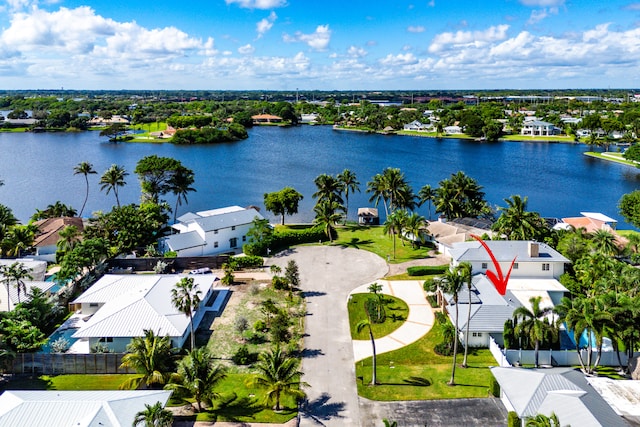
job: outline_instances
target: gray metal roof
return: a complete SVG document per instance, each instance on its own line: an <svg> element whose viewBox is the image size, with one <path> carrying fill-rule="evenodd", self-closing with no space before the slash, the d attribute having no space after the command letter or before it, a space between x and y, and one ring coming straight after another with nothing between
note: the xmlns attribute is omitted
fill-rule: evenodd
<svg viewBox="0 0 640 427"><path fill-rule="evenodd" d="M628 425L588 383L580 371L570 368L557 368L535 369L491 367L492 373L500 385L502 391L520 417L532 417L539 413L549 415L554 411L562 424L583 427L600 426L615 427Z"/></svg>
<svg viewBox="0 0 640 427"><path fill-rule="evenodd" d="M196 223L206 232L245 224L249 224L257 217L260 219L264 218L260 214L260 213L253 209L243 209L245 210L224 213L205 217L197 218L193 220Z"/></svg>
<svg viewBox="0 0 640 427"><path fill-rule="evenodd" d="M171 235L166 238L165 241L170 250L178 251L190 248L197 247L205 245L204 239L195 231L180 233Z"/></svg>
<svg viewBox="0 0 640 427"><path fill-rule="evenodd" d="M15 391L11 390L3 393L0 397L0 426L28 427L45 425L49 426L108 427L116 427L131 426L137 413L145 409L145 405L152 405L159 401L163 405L167 403L171 391L137 390L89 391L25 390Z"/></svg>
<svg viewBox="0 0 640 427"><path fill-rule="evenodd" d="M569 263L570 261L554 249L547 244L527 241L503 241L489 240L485 242L499 262L511 262L516 256L517 262L558 262ZM478 241L467 241L469 242L454 243L453 248L450 252L453 259L459 262L467 261L484 262L491 262L490 256ZM539 253L537 257L531 257L529 254L529 243L538 243Z"/></svg>

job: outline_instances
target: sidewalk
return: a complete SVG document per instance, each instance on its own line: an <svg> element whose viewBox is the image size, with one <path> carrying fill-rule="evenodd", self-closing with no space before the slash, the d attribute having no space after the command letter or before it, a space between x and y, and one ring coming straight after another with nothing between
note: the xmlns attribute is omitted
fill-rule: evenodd
<svg viewBox="0 0 640 427"><path fill-rule="evenodd" d="M404 324L389 335L375 340L376 350L377 355L399 349L418 340L428 332L434 324L435 316L433 311L425 296L421 281L394 281L378 280L375 282L382 286L381 292L401 299L406 302L409 307L409 314ZM354 358L356 362L372 356L372 348L370 340L353 340ZM355 289L350 293L369 293L368 288L370 284L365 284Z"/></svg>

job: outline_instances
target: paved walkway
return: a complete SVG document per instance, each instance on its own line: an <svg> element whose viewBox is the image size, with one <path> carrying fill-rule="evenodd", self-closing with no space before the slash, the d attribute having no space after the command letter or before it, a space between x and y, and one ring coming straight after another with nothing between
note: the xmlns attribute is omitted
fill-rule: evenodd
<svg viewBox="0 0 640 427"><path fill-rule="evenodd" d="M433 326L435 318L433 311L425 296L421 281L394 281L379 280L375 282L382 286L381 292L401 299L409 305L409 314L404 324L387 336L375 340L377 355L401 348L416 341L426 334ZM355 362L372 356L372 348L370 340L353 340L353 346L354 358ZM368 286L371 284L365 284L355 289L350 293L369 293Z"/></svg>

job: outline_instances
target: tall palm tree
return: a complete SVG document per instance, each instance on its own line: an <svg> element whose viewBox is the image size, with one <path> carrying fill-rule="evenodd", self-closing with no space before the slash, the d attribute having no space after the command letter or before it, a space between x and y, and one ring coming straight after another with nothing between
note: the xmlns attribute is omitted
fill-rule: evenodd
<svg viewBox="0 0 640 427"><path fill-rule="evenodd" d="M29 269L21 262L15 262L9 265L0 265L0 273L3 276L1 280L5 285L7 289L7 311L10 311L9 299L10 297L10 285L13 284L17 291L18 303L22 302L20 298L21 293L26 293L26 285L23 279L33 279Z"/></svg>
<svg viewBox="0 0 640 427"><path fill-rule="evenodd" d="M325 231L325 233L332 243L335 230L335 225L342 219L342 215L338 211L343 209L342 205L335 201L326 200L319 201L314 208L315 217L313 221L316 224L322 226Z"/></svg>
<svg viewBox="0 0 640 427"><path fill-rule="evenodd" d="M15 225L8 230L0 244L3 253L10 257L20 257L23 250L30 248L33 245L35 236L38 229L36 225L32 223L25 225Z"/></svg>
<svg viewBox="0 0 640 427"><path fill-rule="evenodd" d="M199 307L202 293L191 277L183 277L175 286L171 291L172 299L172 304L189 318L190 328L191 350L195 349L195 340L193 320L193 314Z"/></svg>
<svg viewBox="0 0 640 427"><path fill-rule="evenodd" d="M59 235L59 239L56 244L57 250L61 255L73 249L80 240L81 234L78 228L74 225L69 225L60 230Z"/></svg>
<svg viewBox="0 0 640 427"><path fill-rule="evenodd" d="M406 211L395 211L388 216L384 224L384 233L392 236L393 242L393 258L396 258L396 234L402 234L406 222L407 216Z"/></svg>
<svg viewBox="0 0 640 427"><path fill-rule="evenodd" d="M461 366L465 368L468 366L467 363L469 343L469 331L471 314L472 282L472 265L468 262L463 262L458 265L460 274L463 279L463 283L466 283L467 287L468 295L468 314L466 323L465 340L465 348L463 362Z"/></svg>
<svg viewBox="0 0 640 427"><path fill-rule="evenodd" d="M0 204L0 242L4 239L5 235L10 228L15 225L19 223L18 219L14 216L11 209L4 205Z"/></svg>
<svg viewBox="0 0 640 427"><path fill-rule="evenodd" d="M171 346L170 338L167 336L162 337L155 334L153 330L144 330L144 337L133 337L127 348L127 353L122 357L121 368L133 369L142 376L131 378L120 385L119 389L136 389L143 384L149 388L159 388L165 385L169 381L174 365L173 360L174 352Z"/></svg>
<svg viewBox="0 0 640 427"><path fill-rule="evenodd" d="M424 233L427 226L427 222L424 217L414 212L407 216L404 226L404 231L407 233L412 235L412 245L414 248L418 246L419 243L422 244L424 243Z"/></svg>
<svg viewBox="0 0 640 427"><path fill-rule="evenodd" d="M605 255L613 256L619 253L619 249L616 243L615 236L610 232L606 230L600 229L590 234L591 241L592 241L596 251L597 251Z"/></svg>
<svg viewBox="0 0 640 427"><path fill-rule="evenodd" d="M183 202L188 204L187 195L188 193L198 191L194 188L190 186L195 182L194 171L182 166L177 168L175 172L169 181L172 193L177 196L174 214L174 223L176 222L178 207L182 205Z"/></svg>
<svg viewBox="0 0 640 427"><path fill-rule="evenodd" d="M251 386L255 386L266 389L265 404L275 404L274 409L277 411L281 409L281 395L289 395L299 399L305 398L305 393L300 389L309 385L301 380L303 373L298 370L298 360L287 356L279 347L276 347L269 351L261 353L255 367L258 372L248 383Z"/></svg>
<svg viewBox="0 0 640 427"><path fill-rule="evenodd" d="M345 196L345 202L346 206L345 211L345 224L348 218L349 204L349 197L350 193L360 192L359 184L360 185L354 172L348 169L344 169L343 171L336 176L341 185Z"/></svg>
<svg viewBox="0 0 640 427"><path fill-rule="evenodd" d="M325 201L336 202L342 205L344 202L341 195L343 188L342 183L337 178L327 174L321 174L315 178L314 182L318 190L311 196L317 200L317 204Z"/></svg>
<svg viewBox="0 0 640 427"><path fill-rule="evenodd" d="M513 318L517 320L517 324L515 328L516 335L525 334L530 340L534 341L535 360L534 365L535 369L539 367L539 347L541 342L545 340L550 336L557 335L557 329L552 321L547 319L549 315L553 313L553 307L540 308L541 296L529 298L532 308L530 309L522 305L513 311Z"/></svg>
<svg viewBox="0 0 640 427"><path fill-rule="evenodd" d="M371 385L377 385L377 358L376 351L375 340L372 329L372 323L371 316L365 302L365 312L368 318L362 320L356 325L356 329L359 334L364 328L368 328L369 336L371 341L372 347L372 378Z"/></svg>
<svg viewBox="0 0 640 427"><path fill-rule="evenodd" d="M215 363L216 360L206 347L196 349L192 349L178 364L177 373L172 376L171 382L165 386L166 389L183 390L189 393L196 401L199 413L202 410L202 401L209 401L219 396L214 389L217 384L226 377L226 371L224 367Z"/></svg>
<svg viewBox="0 0 640 427"><path fill-rule="evenodd" d="M484 199L484 193L481 186L472 178L460 171L441 181L436 191L434 202L437 211L443 214L449 219L468 217L477 217L486 210L486 203Z"/></svg>
<svg viewBox="0 0 640 427"><path fill-rule="evenodd" d="M83 161L74 167L74 175L80 174L84 175L86 184L86 188L85 197L79 216L82 217L82 214L88 199L89 193L89 189L88 174L97 174L97 172L93 169L93 165L89 162Z"/></svg>
<svg viewBox="0 0 640 427"><path fill-rule="evenodd" d="M133 427L171 427L173 423L173 413L163 407L162 403L158 401L153 405L145 404L145 409L136 413L133 423Z"/></svg>
<svg viewBox="0 0 640 427"><path fill-rule="evenodd" d="M465 280L463 267L457 266L446 271L439 279L439 286L442 290L444 292L452 295L455 307L455 313L454 328L455 328L453 353L452 372L450 380L447 384L451 385L455 385L455 374L459 336L459 293Z"/></svg>
<svg viewBox="0 0 640 427"><path fill-rule="evenodd" d="M385 182L382 174L376 174L367 184L367 188L366 192L371 194L368 202L373 202L376 207L378 206L380 200L382 200L384 207L386 216L390 215L389 214L389 210L387 204L385 192L386 188Z"/></svg>
<svg viewBox="0 0 640 427"><path fill-rule="evenodd" d="M112 189L115 196L118 209L120 206L118 195L118 188L123 187L126 183L125 178L128 174L123 167L113 164L105 171L100 180L101 187L99 188L102 190L106 190L107 195Z"/></svg>
<svg viewBox="0 0 640 427"><path fill-rule="evenodd" d="M504 199L508 207L499 207L498 210L502 211L501 215L492 227L493 230L505 236L507 240L539 240L543 236L546 225L544 221L537 212L530 212L526 210L528 197L523 198L518 195L514 195L509 199Z"/></svg>
<svg viewBox="0 0 640 427"><path fill-rule="evenodd" d="M436 194L435 190L430 185L426 184L420 189L418 193L418 205L421 206L428 201L429 205L429 220L431 220L431 205L434 198Z"/></svg>

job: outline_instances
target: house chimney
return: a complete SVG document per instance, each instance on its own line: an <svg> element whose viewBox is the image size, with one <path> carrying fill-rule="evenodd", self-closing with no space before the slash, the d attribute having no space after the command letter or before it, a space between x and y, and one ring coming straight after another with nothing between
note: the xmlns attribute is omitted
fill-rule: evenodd
<svg viewBox="0 0 640 427"><path fill-rule="evenodd" d="M533 258L539 256L539 244L536 242L529 242L528 245L528 251L529 257Z"/></svg>

